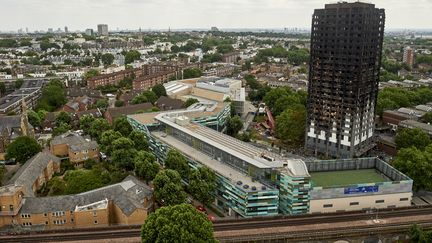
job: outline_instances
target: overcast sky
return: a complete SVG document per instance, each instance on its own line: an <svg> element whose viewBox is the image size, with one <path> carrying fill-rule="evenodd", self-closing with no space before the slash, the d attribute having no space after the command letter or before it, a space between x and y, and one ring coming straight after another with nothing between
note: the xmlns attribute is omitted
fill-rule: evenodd
<svg viewBox="0 0 432 243"><path fill-rule="evenodd" d="M144 30L150 29L185 28L207 28L214 26L221 28L269 28L302 27L309 28L314 8L323 8L325 3L336 2L331 0L0 0L0 30L15 30L27 27L31 30L43 30L68 26L69 30L83 30L87 28L96 28L97 23L105 23L109 25L110 30L123 29L136 29L140 27ZM376 0L372 1L378 8L385 8L387 16L386 28L427 28L432 29L432 0Z"/></svg>

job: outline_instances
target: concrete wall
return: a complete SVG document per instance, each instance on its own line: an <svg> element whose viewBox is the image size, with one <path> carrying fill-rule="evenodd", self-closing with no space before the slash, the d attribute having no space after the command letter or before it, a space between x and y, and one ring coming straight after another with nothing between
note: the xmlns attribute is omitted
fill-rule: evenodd
<svg viewBox="0 0 432 243"><path fill-rule="evenodd" d="M310 200L310 213L324 213L344 211L360 210L368 208L380 208L403 207L410 206L411 202L412 192L407 192L405 193L388 194L368 195L358 195L353 197L345 198L337 198L315 199ZM379 200L384 200L384 202L376 202ZM323 205L329 205L326 207Z"/></svg>

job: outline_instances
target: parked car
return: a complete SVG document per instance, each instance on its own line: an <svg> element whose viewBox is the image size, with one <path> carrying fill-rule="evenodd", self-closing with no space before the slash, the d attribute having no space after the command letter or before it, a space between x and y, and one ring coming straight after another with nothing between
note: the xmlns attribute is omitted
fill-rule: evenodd
<svg viewBox="0 0 432 243"><path fill-rule="evenodd" d="M212 222L213 222L217 219L212 215L207 215L207 218Z"/></svg>
<svg viewBox="0 0 432 243"><path fill-rule="evenodd" d="M196 208L197 210L206 214L207 214L207 210L201 205L200 205L196 206Z"/></svg>

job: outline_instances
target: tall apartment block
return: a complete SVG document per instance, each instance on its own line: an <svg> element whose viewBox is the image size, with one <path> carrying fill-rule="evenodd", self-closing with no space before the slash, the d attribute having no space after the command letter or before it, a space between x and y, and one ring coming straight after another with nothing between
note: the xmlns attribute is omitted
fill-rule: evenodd
<svg viewBox="0 0 432 243"><path fill-rule="evenodd" d="M97 26L98 30L98 35L101 36L108 36L108 25L104 24L100 24Z"/></svg>
<svg viewBox="0 0 432 243"><path fill-rule="evenodd" d="M317 153L333 157L346 158L359 157L373 147L374 121L376 103L378 91L379 74L381 63L381 55L384 30L385 14L384 9L378 9L372 4L357 2L351 3L342 2L334 4L326 4L324 9L316 9L313 15L312 24L310 70L308 92L308 114L305 146Z"/></svg>
<svg viewBox="0 0 432 243"><path fill-rule="evenodd" d="M404 49L403 58L403 62L410 66L411 67L413 66L414 62L414 49L408 46L405 48Z"/></svg>

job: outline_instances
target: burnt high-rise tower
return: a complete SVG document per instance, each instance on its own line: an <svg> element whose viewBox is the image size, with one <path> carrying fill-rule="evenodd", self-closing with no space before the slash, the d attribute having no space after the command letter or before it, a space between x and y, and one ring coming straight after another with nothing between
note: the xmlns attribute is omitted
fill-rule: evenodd
<svg viewBox="0 0 432 243"><path fill-rule="evenodd" d="M341 2L334 4L326 4L324 9L316 9L313 15L312 24L310 70L308 93L308 113L306 137L306 147L318 153L330 156L343 158L360 156L373 146L374 123L375 109L377 97L385 16L384 9L378 9L372 4L357 2L351 3Z"/></svg>

